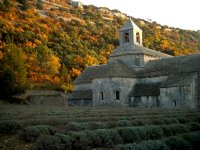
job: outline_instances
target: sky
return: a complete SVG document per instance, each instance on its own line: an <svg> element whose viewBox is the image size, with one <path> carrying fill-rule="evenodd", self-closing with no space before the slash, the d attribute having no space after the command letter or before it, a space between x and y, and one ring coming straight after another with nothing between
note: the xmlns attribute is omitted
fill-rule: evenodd
<svg viewBox="0 0 200 150"><path fill-rule="evenodd" d="M111 9L117 9L122 12L130 16L137 18L144 19L148 21L149 19L158 23L162 25L166 25L170 27L176 27L189 30L200 30L200 0L78 0L81 2L86 5L90 5L91 4L100 7L107 7Z"/></svg>

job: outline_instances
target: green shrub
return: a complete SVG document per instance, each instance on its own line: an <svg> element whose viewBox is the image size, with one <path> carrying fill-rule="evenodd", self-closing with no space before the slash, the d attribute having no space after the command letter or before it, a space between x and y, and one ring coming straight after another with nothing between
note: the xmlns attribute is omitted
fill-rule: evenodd
<svg viewBox="0 0 200 150"><path fill-rule="evenodd" d="M175 123L179 123L179 121L177 119L173 118L165 118L164 121L165 123L163 124L170 124Z"/></svg>
<svg viewBox="0 0 200 150"><path fill-rule="evenodd" d="M145 121L144 120L146 119L135 119L131 121L132 124L136 126L141 126L145 125Z"/></svg>
<svg viewBox="0 0 200 150"><path fill-rule="evenodd" d="M41 135L38 139L34 144L32 149L35 150L65 150L63 149L59 149L59 144L57 140L54 136L48 135Z"/></svg>
<svg viewBox="0 0 200 150"><path fill-rule="evenodd" d="M69 136L68 135L58 134L53 135L55 136L49 135L48 135L44 134L46 135L41 135L38 139L34 144L33 146L33 150L67 150L65 149L70 150L72 147L72 143Z"/></svg>
<svg viewBox="0 0 200 150"><path fill-rule="evenodd" d="M107 127L109 128L113 128L118 126L118 122L116 121L110 121L106 122Z"/></svg>
<svg viewBox="0 0 200 150"><path fill-rule="evenodd" d="M166 130L164 131L169 130L171 135L176 135L180 133L190 132L188 131L190 131L187 125L181 124L172 124L168 125L161 125L161 128L164 129ZM165 134L166 136L170 136L167 134L167 135Z"/></svg>
<svg viewBox="0 0 200 150"><path fill-rule="evenodd" d="M16 133L16 131L22 128L22 125L20 121L16 120L2 120L0 123L0 133Z"/></svg>
<svg viewBox="0 0 200 150"><path fill-rule="evenodd" d="M81 125L80 127L79 123L71 122L65 125L65 129L67 132L72 131L80 131L81 129Z"/></svg>
<svg viewBox="0 0 200 150"><path fill-rule="evenodd" d="M187 125L190 131L196 131L200 130L200 124L195 122L189 122L191 123L187 123Z"/></svg>
<svg viewBox="0 0 200 150"><path fill-rule="evenodd" d="M88 133L86 133L82 131L83 132L71 132L69 135L72 142L72 149L84 149L88 147L93 141L91 141L90 137L86 134Z"/></svg>
<svg viewBox="0 0 200 150"><path fill-rule="evenodd" d="M192 149L195 150L199 150L200 144L200 132L192 132L194 133L189 133L183 134L180 136L190 144L192 145Z"/></svg>
<svg viewBox="0 0 200 150"><path fill-rule="evenodd" d="M54 137L57 141L58 145L57 143L58 147L59 150L64 150L68 149L68 150L72 148L72 142L71 138L67 135L61 134L56 133L54 136Z"/></svg>
<svg viewBox="0 0 200 150"><path fill-rule="evenodd" d="M165 126L161 126L162 130L163 130L163 134L167 137L174 135L172 134L174 133L170 130L169 126L163 125Z"/></svg>
<svg viewBox="0 0 200 150"><path fill-rule="evenodd" d="M179 117L181 118L177 118L179 122L183 124L186 123L190 122L190 120L188 118L184 117Z"/></svg>
<svg viewBox="0 0 200 150"><path fill-rule="evenodd" d="M95 124L97 127L97 129L103 129L107 128L106 124L103 122L95 122Z"/></svg>
<svg viewBox="0 0 200 150"><path fill-rule="evenodd" d="M69 136L72 142L72 149L87 149L89 147L111 147L117 144L123 143L123 141L122 139L116 131L107 129L97 129L99 130L89 131L87 130L79 132L71 132L70 131Z"/></svg>
<svg viewBox="0 0 200 150"><path fill-rule="evenodd" d="M139 145L143 145L146 150L169 150L169 149L163 141L155 140L156 141L149 140L148 141L144 141L140 143L139 144Z"/></svg>
<svg viewBox="0 0 200 150"><path fill-rule="evenodd" d="M142 130L144 130L146 135L145 136L144 138L149 139L153 139L151 140L157 139L161 139L159 138L163 137L164 133L163 135L163 131L161 127L159 126L144 126Z"/></svg>
<svg viewBox="0 0 200 150"><path fill-rule="evenodd" d="M36 141L39 136L43 134L52 135L54 135L56 133L56 129L53 127L46 125L38 125L36 126L31 126L27 127L24 129L23 130L20 134L20 138L24 140L26 142L32 142Z"/></svg>
<svg viewBox="0 0 200 150"><path fill-rule="evenodd" d="M155 118L151 118L153 119L149 119L151 120L151 124L156 125L164 124L165 123L164 119L166 118L161 119Z"/></svg>
<svg viewBox="0 0 200 150"><path fill-rule="evenodd" d="M94 122L87 122L89 123L85 123L81 124L81 129L84 130L95 130L99 128L98 124L97 124Z"/></svg>
<svg viewBox="0 0 200 150"><path fill-rule="evenodd" d="M123 141L122 139L116 131L107 129L98 129L100 130L95 130L96 135L99 140L99 141L96 146L101 146L110 147L114 145L122 143Z"/></svg>
<svg viewBox="0 0 200 150"><path fill-rule="evenodd" d="M87 136L87 137L90 141L89 146L96 146L101 144L98 144L102 141L101 140L100 138L95 131L91 131L85 130L87 131L83 131Z"/></svg>
<svg viewBox="0 0 200 150"><path fill-rule="evenodd" d="M123 127L131 127L132 125L132 123L130 121L126 120L121 120L119 121L118 122L118 126Z"/></svg>
<svg viewBox="0 0 200 150"><path fill-rule="evenodd" d="M170 137L165 140L164 141L169 148L169 149L174 150L191 150L192 148L192 147L188 142L181 138L174 136L172 136Z"/></svg>
<svg viewBox="0 0 200 150"><path fill-rule="evenodd" d="M127 128L123 128L117 129L117 131L122 138L125 143L131 143L135 141L139 141L140 139L139 140L140 137L138 133L139 132L135 132L137 131L133 129L135 128L128 127Z"/></svg>
<svg viewBox="0 0 200 150"><path fill-rule="evenodd" d="M135 143L131 144L119 145L115 148L118 150L169 150L169 149L164 142L156 140L155 141L149 140L148 141L144 141L138 144Z"/></svg>
<svg viewBox="0 0 200 150"><path fill-rule="evenodd" d="M114 148L117 150L145 150L145 147L143 145L139 145L139 144L134 143L132 144L118 145Z"/></svg>
<svg viewBox="0 0 200 150"><path fill-rule="evenodd" d="M158 139L162 137L163 136L163 132L161 128L162 127L156 126L144 126L140 127L135 127L125 128L121 128L117 130L119 134L123 139L125 143L138 142L142 140L154 139Z"/></svg>

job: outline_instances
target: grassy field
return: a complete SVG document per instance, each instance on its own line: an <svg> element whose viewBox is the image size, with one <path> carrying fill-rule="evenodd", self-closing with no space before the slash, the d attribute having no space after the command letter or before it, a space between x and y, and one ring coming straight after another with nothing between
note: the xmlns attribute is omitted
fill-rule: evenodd
<svg viewBox="0 0 200 150"><path fill-rule="evenodd" d="M200 110L168 109L141 109L125 108L81 107L63 107L35 106L19 105L0 103L0 150L7 150L11 149L22 150L26 150L30 149L37 150L61 150L72 149L76 150L83 149L103 150L107 149L128 150L189 150L191 149L198 150L200 146Z"/></svg>

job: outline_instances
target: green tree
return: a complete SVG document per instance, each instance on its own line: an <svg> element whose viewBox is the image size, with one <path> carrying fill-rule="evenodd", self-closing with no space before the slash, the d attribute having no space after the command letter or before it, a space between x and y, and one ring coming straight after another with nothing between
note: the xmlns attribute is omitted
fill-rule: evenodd
<svg viewBox="0 0 200 150"><path fill-rule="evenodd" d="M44 6L43 7L43 3L42 0L37 0L36 5L37 9L38 9L42 10Z"/></svg>
<svg viewBox="0 0 200 150"><path fill-rule="evenodd" d="M21 7L22 10L26 10L30 8L28 1L29 0L16 0L23 5Z"/></svg>
<svg viewBox="0 0 200 150"><path fill-rule="evenodd" d="M5 65L3 70L1 74L0 75L0 97L2 98L6 98L14 94L15 94L16 88L16 76L13 69L10 66L6 65Z"/></svg>
<svg viewBox="0 0 200 150"><path fill-rule="evenodd" d="M8 50L3 57L2 62L3 70L7 70L6 71L2 71L11 75L8 77L12 77L16 79L15 80L13 79L15 81L14 86L15 84L15 87L11 86L11 89L15 89L14 91L17 93L23 92L24 89L26 84L26 77L27 71L26 73L26 68L23 56L24 56L24 54L21 48L18 47L13 44L10 44L4 49ZM2 74L4 80L4 78L6 79L4 73L3 76ZM7 92L7 94L10 93L10 94L14 92ZM11 72L14 72L14 75L12 75L13 73ZM7 83L7 80L5 80L6 81ZM7 84L10 85L12 84ZM10 91L9 89L8 91Z"/></svg>

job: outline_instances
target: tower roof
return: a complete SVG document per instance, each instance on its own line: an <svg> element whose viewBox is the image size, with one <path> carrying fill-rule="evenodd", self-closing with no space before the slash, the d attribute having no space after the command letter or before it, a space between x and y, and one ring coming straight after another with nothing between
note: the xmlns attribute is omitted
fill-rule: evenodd
<svg viewBox="0 0 200 150"><path fill-rule="evenodd" d="M132 20L130 17L129 19L122 27L119 31L122 31L132 29L137 29L141 30Z"/></svg>

